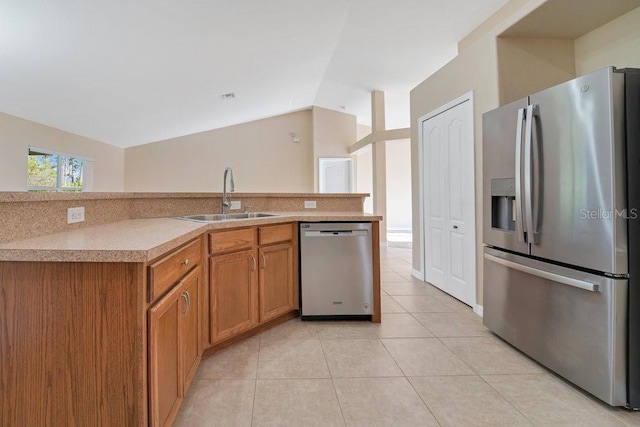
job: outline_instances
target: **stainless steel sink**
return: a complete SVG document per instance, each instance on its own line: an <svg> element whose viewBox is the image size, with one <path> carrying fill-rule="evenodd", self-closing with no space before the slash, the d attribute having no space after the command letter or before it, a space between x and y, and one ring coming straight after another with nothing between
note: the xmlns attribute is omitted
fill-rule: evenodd
<svg viewBox="0 0 640 427"><path fill-rule="evenodd" d="M255 212L251 212L249 213L243 213L221 214L203 214L183 216L178 217L178 219L188 220L192 221L201 222L215 222L229 220L248 219L252 219L270 217L275 217L279 215L274 214Z"/></svg>

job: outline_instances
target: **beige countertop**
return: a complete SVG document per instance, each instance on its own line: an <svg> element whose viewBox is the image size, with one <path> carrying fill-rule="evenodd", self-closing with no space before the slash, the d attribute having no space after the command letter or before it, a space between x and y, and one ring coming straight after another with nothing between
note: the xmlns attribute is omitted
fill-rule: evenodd
<svg viewBox="0 0 640 427"><path fill-rule="evenodd" d="M323 221L381 221L381 216L360 213L340 212L286 212L274 217L251 219L229 220L210 223L204 223L171 218L134 219L79 229L0 244L0 261L106 262L146 262L152 260L209 230L298 221L318 222Z"/></svg>
<svg viewBox="0 0 640 427"><path fill-rule="evenodd" d="M163 193L161 192L0 192L0 203L5 202L32 202L36 201L85 200L137 199L159 199L163 198L174 199L188 198L192 199L203 198L207 199L212 198L220 198L222 193L216 192L206 193L200 192L196 193L176 192ZM258 197L261 198L312 198L316 199L327 198L337 198L366 197L371 194L365 193L261 193L235 192L231 195L236 198Z"/></svg>

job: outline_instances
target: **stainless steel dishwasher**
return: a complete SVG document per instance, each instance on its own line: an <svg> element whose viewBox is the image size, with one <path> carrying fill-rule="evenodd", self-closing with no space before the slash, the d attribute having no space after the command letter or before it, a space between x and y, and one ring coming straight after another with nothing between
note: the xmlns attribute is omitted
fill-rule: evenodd
<svg viewBox="0 0 640 427"><path fill-rule="evenodd" d="M344 319L371 319L373 307L373 277L371 223L346 223L325 222L321 223L300 223L301 314L303 320Z"/></svg>

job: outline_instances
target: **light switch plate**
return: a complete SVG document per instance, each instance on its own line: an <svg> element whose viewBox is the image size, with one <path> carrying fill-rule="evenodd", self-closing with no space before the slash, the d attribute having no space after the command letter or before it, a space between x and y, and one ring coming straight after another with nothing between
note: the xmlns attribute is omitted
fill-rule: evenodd
<svg viewBox="0 0 640 427"><path fill-rule="evenodd" d="M307 209L315 209L317 204L316 203L315 199L314 201L304 201L304 208Z"/></svg>
<svg viewBox="0 0 640 427"><path fill-rule="evenodd" d="M234 210L241 209L241 201L231 201L230 204L230 209Z"/></svg>
<svg viewBox="0 0 640 427"><path fill-rule="evenodd" d="M67 222L68 224L77 223L85 221L85 208L83 207L75 207L73 208L68 208L67 211Z"/></svg>

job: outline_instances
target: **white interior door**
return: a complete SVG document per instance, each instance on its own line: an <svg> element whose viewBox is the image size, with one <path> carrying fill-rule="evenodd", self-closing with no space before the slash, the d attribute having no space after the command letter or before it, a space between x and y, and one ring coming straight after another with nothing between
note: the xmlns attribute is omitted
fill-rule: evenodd
<svg viewBox="0 0 640 427"><path fill-rule="evenodd" d="M443 289L443 284L448 283L447 276L449 269L447 264L448 260L449 246L446 238L447 228L447 209L445 184L446 170L446 154L443 135L442 115L438 115L422 123L424 182L425 195L424 214L425 222L424 226L425 238L425 280Z"/></svg>
<svg viewBox="0 0 640 427"><path fill-rule="evenodd" d="M319 191L322 193L348 193L352 192L351 178L352 170L351 166L352 160L351 158L321 158L319 161Z"/></svg>
<svg viewBox="0 0 640 427"><path fill-rule="evenodd" d="M467 98L430 116L426 116L421 123L421 132L423 179L423 200L425 272L425 280L469 305L475 306L475 214L473 117L472 102Z"/></svg>

